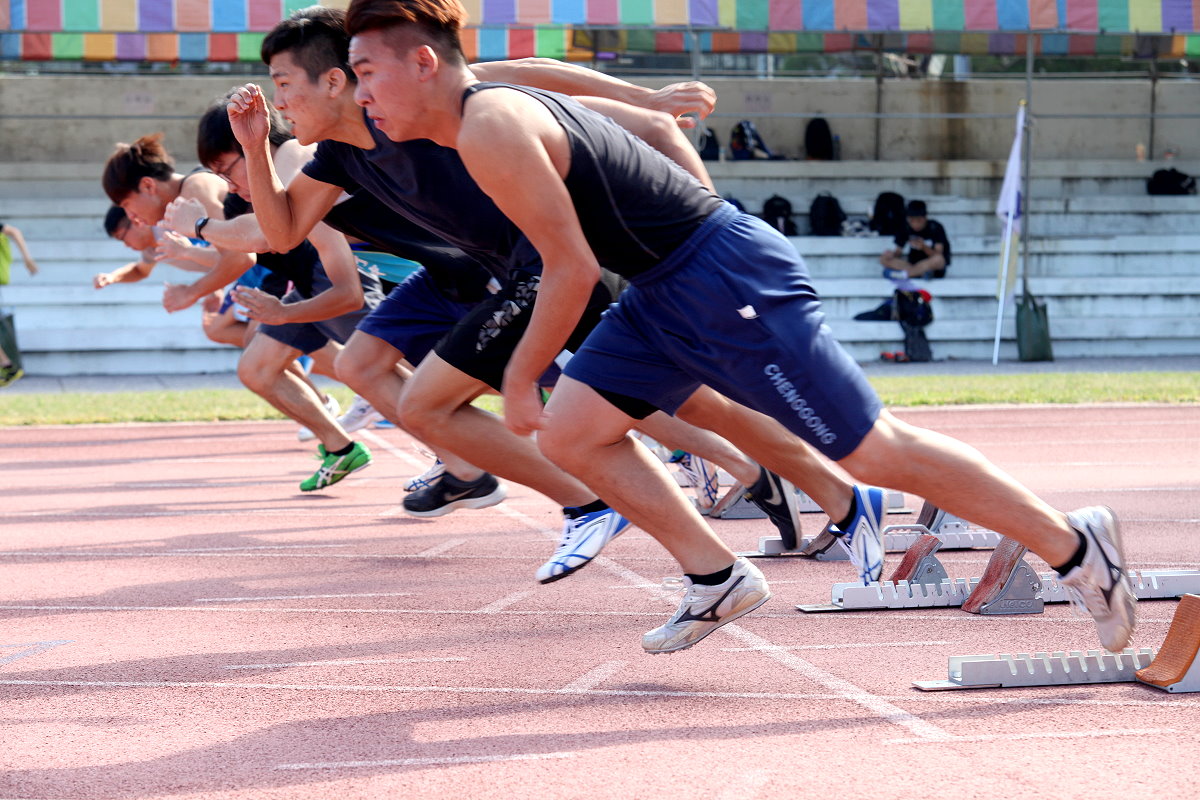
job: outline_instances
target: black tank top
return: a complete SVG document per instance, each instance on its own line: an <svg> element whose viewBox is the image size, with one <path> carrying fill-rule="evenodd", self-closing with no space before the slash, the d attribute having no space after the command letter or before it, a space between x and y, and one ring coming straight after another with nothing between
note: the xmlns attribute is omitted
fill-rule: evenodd
<svg viewBox="0 0 1200 800"><path fill-rule="evenodd" d="M268 252L257 254L257 263L267 269L285 284L289 281L306 298L312 296L314 273L324 273L316 248L305 239L299 246L285 253ZM252 212L252 205L236 194L228 193L224 202L224 213L227 220ZM264 283L264 291L274 294L279 284L273 280L270 284Z"/></svg>
<svg viewBox="0 0 1200 800"><path fill-rule="evenodd" d="M565 184L574 203L582 229L601 267L628 278L650 270L681 246L723 202L681 167L609 119L586 108L565 95L506 84L482 83L466 88L463 104L479 91L500 87L518 90L538 99L550 110L568 135L571 161Z"/></svg>
<svg viewBox="0 0 1200 800"><path fill-rule="evenodd" d="M375 248L422 264L440 291L448 297L460 303L474 303L486 297L490 273L473 258L407 218L391 210L369 192L361 189L332 207L323 220L333 228L363 241Z"/></svg>

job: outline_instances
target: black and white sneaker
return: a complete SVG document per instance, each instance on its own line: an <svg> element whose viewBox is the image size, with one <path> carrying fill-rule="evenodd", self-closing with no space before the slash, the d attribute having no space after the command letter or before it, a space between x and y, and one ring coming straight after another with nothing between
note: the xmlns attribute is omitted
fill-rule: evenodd
<svg viewBox="0 0 1200 800"><path fill-rule="evenodd" d="M459 508L480 509L496 505L506 498L506 489L490 473L484 473L477 481L463 482L445 472L433 483L425 488L407 495L403 500L403 507L409 515L419 517L435 517L445 515Z"/></svg>
<svg viewBox="0 0 1200 800"><path fill-rule="evenodd" d="M794 488L779 476L761 467L760 475L757 481L747 489L744 496L764 512L779 531L786 550L797 547L799 530L797 512L798 504Z"/></svg>
<svg viewBox="0 0 1200 800"><path fill-rule="evenodd" d="M696 584L686 577L665 579L663 587L670 590L684 590L684 596L675 615L663 625L644 634L642 640L644 651L650 654L670 653L691 647L720 627L756 609L771 597L771 592L760 570L743 557L738 557L733 566L732 574L726 582L713 586Z"/></svg>
<svg viewBox="0 0 1200 800"><path fill-rule="evenodd" d="M1068 514L1068 521L1084 538L1086 545L1083 561L1060 579L1061 584L1070 591L1073 603L1085 609L1094 618L1101 643L1108 651L1118 652L1129 646L1136 621L1136 598L1129 588L1124 565L1125 564L1119 524L1111 509L1101 506L1083 508Z"/></svg>

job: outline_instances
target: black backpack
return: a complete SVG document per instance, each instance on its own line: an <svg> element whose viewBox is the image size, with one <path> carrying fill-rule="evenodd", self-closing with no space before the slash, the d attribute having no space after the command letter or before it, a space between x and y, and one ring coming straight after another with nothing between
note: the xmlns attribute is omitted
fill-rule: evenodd
<svg viewBox="0 0 1200 800"><path fill-rule="evenodd" d="M834 160L835 155L833 138L829 124L824 118L818 117L813 119L807 124L804 137L806 158L817 160Z"/></svg>
<svg viewBox="0 0 1200 800"><path fill-rule="evenodd" d="M761 150L767 158L773 159L777 158L773 152L767 146L751 120L745 119L735 124L731 132L730 145L731 157L735 160L746 160L755 158L755 149Z"/></svg>
<svg viewBox="0 0 1200 800"><path fill-rule="evenodd" d="M797 228L792 218L793 212L792 204L786 199L778 195L773 195L764 202L761 218L786 236L797 236Z"/></svg>
<svg viewBox="0 0 1200 800"><path fill-rule="evenodd" d="M699 154L701 159L707 161L718 161L720 157L720 147L715 132L710 128L706 126L701 129L698 147Z"/></svg>
<svg viewBox="0 0 1200 800"><path fill-rule="evenodd" d="M1156 170L1147 182L1147 192L1152 195L1184 195L1197 193L1196 179L1174 168Z"/></svg>
<svg viewBox="0 0 1200 800"><path fill-rule="evenodd" d="M876 198L869 225L870 230L889 237L894 237L902 233L905 229L906 223L904 198L898 193L886 191L880 193Z"/></svg>
<svg viewBox="0 0 1200 800"><path fill-rule="evenodd" d="M842 224L847 218L838 201L830 192L822 192L815 197L811 204L809 213L811 234L815 236L840 236L842 232Z"/></svg>

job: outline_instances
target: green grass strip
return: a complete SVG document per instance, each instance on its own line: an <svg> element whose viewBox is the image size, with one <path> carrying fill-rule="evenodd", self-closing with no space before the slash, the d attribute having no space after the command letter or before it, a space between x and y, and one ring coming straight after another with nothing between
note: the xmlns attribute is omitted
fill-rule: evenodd
<svg viewBox="0 0 1200 800"><path fill-rule="evenodd" d="M1003 404L1145 403L1200 403L1200 374L1170 372L1068 373L1003 375L876 376L870 380L887 406ZM248 391L236 389L99 393L0 394L0 426L137 422L186 422L282 419L282 415ZM493 412L501 408L499 397L483 396L476 404ZM352 396L346 388L331 391L347 408Z"/></svg>

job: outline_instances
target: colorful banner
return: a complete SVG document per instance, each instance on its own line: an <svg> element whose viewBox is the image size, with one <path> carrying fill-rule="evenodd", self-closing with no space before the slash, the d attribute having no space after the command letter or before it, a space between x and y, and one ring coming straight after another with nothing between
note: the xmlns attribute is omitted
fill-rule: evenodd
<svg viewBox="0 0 1200 800"><path fill-rule="evenodd" d="M471 26L482 28L513 26L634 27L725 28L736 31L808 32L1026 32L1030 30L1065 33L1148 34L1199 33L1200 0L466 0ZM292 0L0 0L0 24L6 32L36 33L161 32L231 32L261 31L290 11L309 3ZM346 0L323 0L322 5L346 7Z"/></svg>
<svg viewBox="0 0 1200 800"><path fill-rule="evenodd" d="M834 52L880 49L910 53L1024 54L1028 32L1035 31L1036 51L1048 55L1122 55L1176 57L1200 56L1200 0L464 0L472 22L464 34L464 47L473 58L496 59L529 56L576 59L617 52L674 52L759 53ZM257 60L257 44L276 21L312 0L0 0L0 59L49 59L207 61ZM345 7L349 0L322 0L323 5Z"/></svg>

